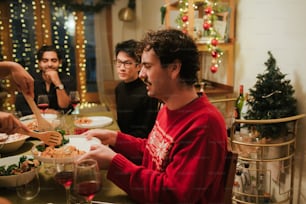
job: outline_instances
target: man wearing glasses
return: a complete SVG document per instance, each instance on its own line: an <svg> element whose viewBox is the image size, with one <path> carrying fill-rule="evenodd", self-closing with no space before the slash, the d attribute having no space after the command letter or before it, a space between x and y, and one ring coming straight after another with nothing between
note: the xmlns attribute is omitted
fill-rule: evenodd
<svg viewBox="0 0 306 204"><path fill-rule="evenodd" d="M117 116L117 120L119 127L122 132L142 138L147 138L149 133L153 126L156 118L157 112L158 100L150 97L147 94L146 86L143 82L138 76L140 69L140 57L136 55L136 50L138 42L134 40L128 40L117 44L115 48L116 61L114 62L118 76L121 81L115 89L116 104Z"/></svg>

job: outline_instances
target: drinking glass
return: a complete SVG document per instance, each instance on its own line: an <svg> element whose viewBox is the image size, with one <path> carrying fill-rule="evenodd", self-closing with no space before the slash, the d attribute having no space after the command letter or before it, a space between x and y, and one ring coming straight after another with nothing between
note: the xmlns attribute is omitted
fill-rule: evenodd
<svg viewBox="0 0 306 204"><path fill-rule="evenodd" d="M75 168L74 177L74 191L79 195L85 197L86 201L89 203L91 203L96 193L100 191L101 189L101 182L100 171L98 167L97 161L92 159L86 159L77 163Z"/></svg>
<svg viewBox="0 0 306 204"><path fill-rule="evenodd" d="M78 91L70 91L69 94L70 100L72 105L74 109L75 110L71 113L74 114L79 114L79 111L78 106L80 102L80 98L79 93Z"/></svg>
<svg viewBox="0 0 306 204"><path fill-rule="evenodd" d="M73 160L69 160L71 161L63 161L59 162L55 161L55 167L56 169L55 173L54 178L58 183L64 186L66 193L66 203L69 204L70 202L70 188L72 184L73 180L73 176L74 168L75 165Z"/></svg>
<svg viewBox="0 0 306 204"><path fill-rule="evenodd" d="M37 102L37 104L38 108L42 110L43 114L45 114L45 110L49 107L49 102L48 95L38 95Z"/></svg>
<svg viewBox="0 0 306 204"><path fill-rule="evenodd" d="M24 173L20 175L16 181L16 190L18 197L19 197L25 200L30 200L34 198L39 194L40 190L40 185L39 178L38 169L34 169L33 171Z"/></svg>

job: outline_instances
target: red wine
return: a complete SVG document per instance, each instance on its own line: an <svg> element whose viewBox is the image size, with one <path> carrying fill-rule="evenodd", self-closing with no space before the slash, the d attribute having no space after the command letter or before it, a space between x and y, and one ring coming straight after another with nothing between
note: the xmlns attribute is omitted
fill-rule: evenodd
<svg viewBox="0 0 306 204"><path fill-rule="evenodd" d="M42 104L38 104L38 107L42 110L44 111L45 110L49 107L49 104L47 103L40 103Z"/></svg>
<svg viewBox="0 0 306 204"><path fill-rule="evenodd" d="M67 172L63 171L65 172L58 172L55 176L55 180L60 184L66 187L70 187L72 183L73 179L73 172Z"/></svg>
<svg viewBox="0 0 306 204"><path fill-rule="evenodd" d="M74 109L80 102L80 100L74 100L76 101L71 101L71 103Z"/></svg>
<svg viewBox="0 0 306 204"><path fill-rule="evenodd" d="M92 200L95 194L100 191L101 187L101 183L97 181L85 181L78 184L77 183L76 190L77 188L77 193L82 196L85 196L89 199L87 200Z"/></svg>

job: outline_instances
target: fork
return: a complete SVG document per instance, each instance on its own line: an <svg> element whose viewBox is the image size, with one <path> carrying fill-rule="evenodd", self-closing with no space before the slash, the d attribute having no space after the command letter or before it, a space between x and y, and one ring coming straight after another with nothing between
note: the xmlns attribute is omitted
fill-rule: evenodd
<svg viewBox="0 0 306 204"><path fill-rule="evenodd" d="M23 129L19 128L17 131L18 133L30 136L36 138L40 139L42 141L46 144L50 146L56 146L61 144L63 139L61 134L59 132L55 131L36 132L32 131L27 131Z"/></svg>

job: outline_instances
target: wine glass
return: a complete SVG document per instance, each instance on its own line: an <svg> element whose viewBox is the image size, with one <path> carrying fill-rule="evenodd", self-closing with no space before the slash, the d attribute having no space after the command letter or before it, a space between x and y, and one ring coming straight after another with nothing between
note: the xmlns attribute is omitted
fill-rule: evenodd
<svg viewBox="0 0 306 204"><path fill-rule="evenodd" d="M70 91L69 94L70 100L72 105L74 109L75 110L71 113L74 114L79 114L78 105L80 103L80 99L79 92L77 91Z"/></svg>
<svg viewBox="0 0 306 204"><path fill-rule="evenodd" d="M18 179L16 181L16 192L18 196L19 197L25 200L30 200L34 198L39 194L40 190L40 185L38 169L35 169L30 172L24 173L19 175Z"/></svg>
<svg viewBox="0 0 306 204"><path fill-rule="evenodd" d="M70 188L72 184L73 180L73 176L74 168L75 165L73 160L68 160L70 161L55 161L55 172L54 179L60 184L64 186L66 193L66 203L69 204L70 202Z"/></svg>
<svg viewBox="0 0 306 204"><path fill-rule="evenodd" d="M49 102L48 95L38 95L37 102L37 104L38 108L42 110L43 114L45 114L45 110L49 107Z"/></svg>
<svg viewBox="0 0 306 204"><path fill-rule="evenodd" d="M74 191L79 195L85 197L86 201L90 204L93 199L95 195L95 194L101 190L101 182L100 171L98 167L97 161L92 159L86 159L77 163L75 168L74 177Z"/></svg>

